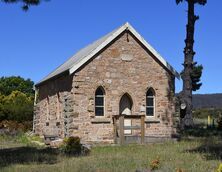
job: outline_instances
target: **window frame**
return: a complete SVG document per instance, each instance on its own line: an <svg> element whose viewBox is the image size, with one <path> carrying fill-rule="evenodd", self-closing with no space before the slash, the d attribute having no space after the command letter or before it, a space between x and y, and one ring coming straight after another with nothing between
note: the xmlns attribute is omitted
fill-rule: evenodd
<svg viewBox="0 0 222 172"><path fill-rule="evenodd" d="M106 116L105 115L105 94L106 96L105 89L101 86L97 87L97 88L95 92L94 97L95 98L94 101L94 113L95 117L99 117L98 118ZM103 98L103 106L99 105L96 105L96 98ZM103 108L103 114L101 115L97 115L96 112L96 108ZM98 94L97 95L97 91L100 89L101 90L103 94L102 95Z"/></svg>
<svg viewBox="0 0 222 172"><path fill-rule="evenodd" d="M153 88L149 88L146 93L146 115L147 118L151 118L155 117L156 107L155 108L156 102L156 96L155 92ZM153 99L153 106L148 106L148 99L151 98ZM148 109L147 111L148 108L152 108L153 110L153 114L151 115L152 114L148 114ZM148 96L149 91L150 92L152 93L152 96Z"/></svg>

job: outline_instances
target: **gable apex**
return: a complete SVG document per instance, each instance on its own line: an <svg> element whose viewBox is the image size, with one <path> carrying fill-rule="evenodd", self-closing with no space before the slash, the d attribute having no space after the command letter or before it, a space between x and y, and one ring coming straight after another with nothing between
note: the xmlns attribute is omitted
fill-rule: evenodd
<svg viewBox="0 0 222 172"><path fill-rule="evenodd" d="M36 86L65 72L69 72L69 74L72 74L88 61L92 58L100 51L104 48L122 33L127 30L131 32L151 53L157 58L157 60L177 78L179 79L180 77L179 73L155 50L148 42L146 42L144 38L127 22L126 23L108 34L89 45L79 51L73 56L47 76L37 83Z"/></svg>
<svg viewBox="0 0 222 172"><path fill-rule="evenodd" d="M127 21L125 24L120 27L120 28L115 31L101 44L97 47L83 59L79 63L72 66L73 67L69 69L70 74L74 73L75 71L90 59L102 49L118 36L123 32L123 31L128 30L146 47L163 65L176 77L179 79L180 77L179 73L158 53L149 43L145 41L145 39L130 25Z"/></svg>

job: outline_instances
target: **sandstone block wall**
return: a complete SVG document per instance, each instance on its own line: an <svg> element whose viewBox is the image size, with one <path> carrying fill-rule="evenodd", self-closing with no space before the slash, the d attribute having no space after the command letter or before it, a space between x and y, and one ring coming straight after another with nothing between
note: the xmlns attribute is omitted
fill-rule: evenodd
<svg viewBox="0 0 222 172"><path fill-rule="evenodd" d="M138 42L131 33L125 32L88 62L72 75L65 74L58 78L47 82L39 87L39 100L35 108L35 132L41 135L45 133L58 131L59 136L63 137L73 135L81 137L82 141L93 142L113 143L113 130L112 115L119 115L119 103L122 96L126 93L130 95L133 101L132 114L145 114L144 108L146 105L146 91L152 87L155 91L155 113L154 117L147 117L145 127L145 136L169 137L176 132L173 125L174 103L174 81L175 77L166 70L155 58L155 57ZM105 91L105 115L102 117L95 117L95 91L101 85ZM61 122L59 126L55 126L57 122ZM46 126L46 121L49 121L49 126ZM133 120L133 125L139 123ZM50 119L46 118L49 113ZM46 104L48 98L49 105ZM61 118L57 118L59 113ZM132 134L140 134L135 132ZM59 102L58 100L59 93Z"/></svg>
<svg viewBox="0 0 222 172"><path fill-rule="evenodd" d="M73 100L72 91L71 93L72 85L72 76L64 75L62 75L62 76L53 80L47 82L43 85L37 88L37 101L34 110L34 132L42 136L45 135L57 135L61 137L64 137L69 135L69 128L71 124L72 120L71 116L73 116L73 105L72 107Z"/></svg>

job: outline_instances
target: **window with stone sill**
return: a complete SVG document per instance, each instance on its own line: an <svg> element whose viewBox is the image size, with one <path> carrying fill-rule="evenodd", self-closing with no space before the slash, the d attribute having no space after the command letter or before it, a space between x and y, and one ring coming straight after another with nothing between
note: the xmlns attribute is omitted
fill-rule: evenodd
<svg viewBox="0 0 222 172"><path fill-rule="evenodd" d="M146 94L146 116L149 117L154 117L155 111L155 93L153 89L154 88L149 88Z"/></svg>
<svg viewBox="0 0 222 172"><path fill-rule="evenodd" d="M95 116L104 116L104 112L105 96L105 92L103 88L102 87L98 87L95 93Z"/></svg>

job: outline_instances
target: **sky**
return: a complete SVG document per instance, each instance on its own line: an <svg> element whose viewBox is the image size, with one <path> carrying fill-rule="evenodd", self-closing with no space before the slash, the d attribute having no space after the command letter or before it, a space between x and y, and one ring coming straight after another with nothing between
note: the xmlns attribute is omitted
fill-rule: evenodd
<svg viewBox="0 0 222 172"><path fill-rule="evenodd" d="M20 76L31 79L35 82L39 81L57 67L63 63L80 49L111 31L128 22L143 36L145 40L153 46L165 59L169 63L179 72L183 69L182 64L184 60L183 50L185 45L184 41L186 33L187 12L187 7L186 3L176 5L175 0L105 0L51 0L48 2L42 2L38 7L30 7L29 11L25 12L21 10L21 4L7 5L0 1L0 76ZM194 49L197 53L193 59L204 66L203 75L201 79L203 84L200 90L194 93L222 93L222 19L222 0L209 1L205 6L196 5L196 12L200 17L196 24ZM182 90L182 81L176 80L176 93Z"/></svg>

